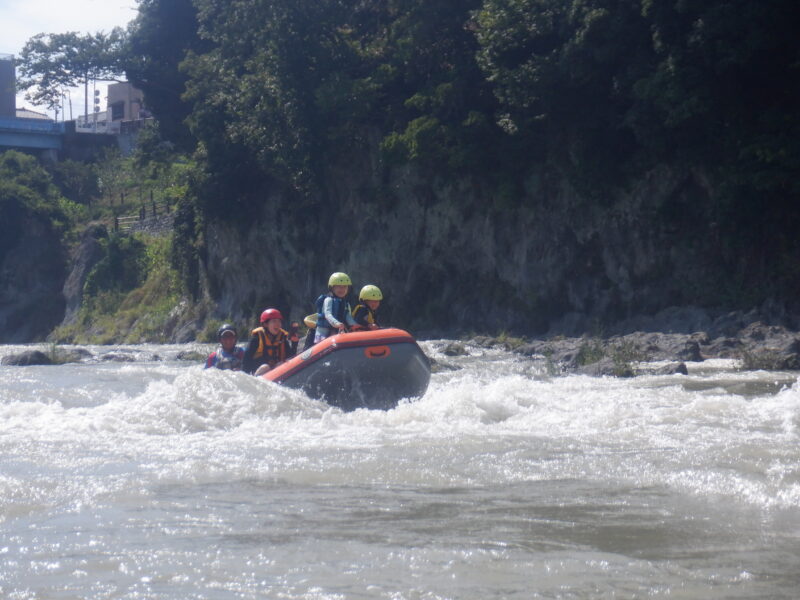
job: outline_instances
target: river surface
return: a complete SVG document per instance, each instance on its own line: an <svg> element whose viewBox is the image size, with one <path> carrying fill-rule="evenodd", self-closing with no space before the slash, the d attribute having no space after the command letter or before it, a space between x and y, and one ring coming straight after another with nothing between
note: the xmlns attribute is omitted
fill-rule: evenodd
<svg viewBox="0 0 800 600"><path fill-rule="evenodd" d="M239 373L212 371L176 359L178 351L211 349L204 345L87 347L91 355L81 363L44 367L0 367L0 599L369 599L798 598L800 594L800 385L797 372L738 372L731 360L690 364L690 374L622 379L552 375L545 361L471 347L469 356L443 357L444 340L421 343L427 354L458 369L434 374L426 397L391 410L344 413L294 391ZM0 356L32 347L0 346ZM100 360L110 352L133 362Z"/></svg>

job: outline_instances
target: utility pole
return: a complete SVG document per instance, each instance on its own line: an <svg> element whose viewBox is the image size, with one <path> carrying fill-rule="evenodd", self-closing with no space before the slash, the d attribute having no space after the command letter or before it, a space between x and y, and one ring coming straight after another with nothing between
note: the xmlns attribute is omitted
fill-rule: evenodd
<svg viewBox="0 0 800 600"><path fill-rule="evenodd" d="M85 78L85 106L84 125L88 127L88 73L86 73Z"/></svg>
<svg viewBox="0 0 800 600"><path fill-rule="evenodd" d="M99 94L100 96L100 91L96 89L93 90L94 98L94 109L93 107L94 115L94 133L97 133L97 125L98 113L100 109L99 105L100 101ZM94 83L93 86L94 88Z"/></svg>

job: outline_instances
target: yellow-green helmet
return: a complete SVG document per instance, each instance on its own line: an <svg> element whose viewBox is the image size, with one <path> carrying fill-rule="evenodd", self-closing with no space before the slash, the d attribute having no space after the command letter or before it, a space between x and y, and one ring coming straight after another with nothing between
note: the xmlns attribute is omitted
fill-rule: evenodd
<svg viewBox="0 0 800 600"><path fill-rule="evenodd" d="M330 275L328 286L329 288L338 285L342 285L351 286L352 282L350 278L346 273L340 272L336 272Z"/></svg>
<svg viewBox="0 0 800 600"><path fill-rule="evenodd" d="M359 294L359 300L375 300L379 301L383 299L383 296L381 291L377 286L373 285L365 285L361 290Z"/></svg>

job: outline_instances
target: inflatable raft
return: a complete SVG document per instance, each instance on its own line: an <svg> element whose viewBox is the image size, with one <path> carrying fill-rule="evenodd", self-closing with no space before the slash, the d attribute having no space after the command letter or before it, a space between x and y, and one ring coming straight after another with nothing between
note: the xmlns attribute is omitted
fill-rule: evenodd
<svg viewBox="0 0 800 600"><path fill-rule="evenodd" d="M425 393L430 379L430 362L410 334L400 329L389 328L376 330L339 334L326 339L266 373L261 377L271 381L302 390L312 398L324 400L347 411L359 408L388 409L395 407L400 399L420 397Z"/></svg>

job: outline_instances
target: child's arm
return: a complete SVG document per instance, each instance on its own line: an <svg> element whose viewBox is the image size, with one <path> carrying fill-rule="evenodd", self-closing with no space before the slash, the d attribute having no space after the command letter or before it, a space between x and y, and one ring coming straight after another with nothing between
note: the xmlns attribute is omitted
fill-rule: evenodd
<svg viewBox="0 0 800 600"><path fill-rule="evenodd" d="M345 319L347 323L348 326L351 327L356 326L357 324L352 315L350 307L348 302L345 308Z"/></svg>
<svg viewBox="0 0 800 600"><path fill-rule="evenodd" d="M353 310L352 314L355 321L357 325L365 329L369 327L369 324L367 316L368 314L366 309L363 305L359 304Z"/></svg>

